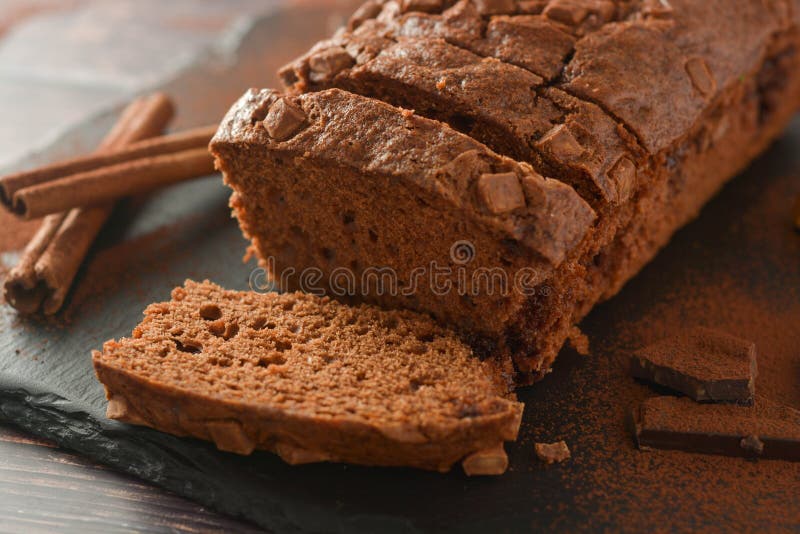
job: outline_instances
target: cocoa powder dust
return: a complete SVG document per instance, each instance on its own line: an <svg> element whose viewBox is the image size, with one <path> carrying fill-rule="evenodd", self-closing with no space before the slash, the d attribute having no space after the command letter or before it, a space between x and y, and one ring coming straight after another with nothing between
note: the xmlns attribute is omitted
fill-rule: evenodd
<svg viewBox="0 0 800 534"><path fill-rule="evenodd" d="M800 410L800 236L792 229L791 200L800 187L800 176L784 168L799 169L792 143L783 140L744 176L736 179L705 208L700 218L678 233L670 245L611 301L596 308L580 327L592 341L592 356L584 359L568 349L562 352L552 375L519 396L527 404L522 449L533 447L531 441L566 439L573 452L573 461L562 469L560 484L574 499L565 513L564 526L575 526L570 514L592 519L583 525L588 529L636 530L673 530L796 531L800 526L800 462L754 460L662 450L637 451L629 424L631 409L647 397L668 393L632 379L627 370L632 351L697 325L713 328L756 342L758 358L757 395ZM510 464L525 453L519 451Z"/></svg>

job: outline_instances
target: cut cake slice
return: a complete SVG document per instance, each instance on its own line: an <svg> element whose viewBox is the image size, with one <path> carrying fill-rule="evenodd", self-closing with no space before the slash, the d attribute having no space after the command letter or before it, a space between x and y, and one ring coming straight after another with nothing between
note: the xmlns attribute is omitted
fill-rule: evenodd
<svg viewBox="0 0 800 534"><path fill-rule="evenodd" d="M299 293L283 294L227 291L211 283L187 281L184 287L174 289L171 302L151 304L130 338L106 342L102 351L93 352L95 370L109 397L108 417L179 435L214 441L219 449L246 455L257 449L272 450L290 464L327 461L372 465L405 466L444 471L457 462L492 451L492 462L482 461L473 474L499 474L505 467L502 442L516 439L523 407L508 393L509 377L492 361L481 361L454 335L425 316L405 311L383 311L367 305L350 307L327 298Z"/></svg>

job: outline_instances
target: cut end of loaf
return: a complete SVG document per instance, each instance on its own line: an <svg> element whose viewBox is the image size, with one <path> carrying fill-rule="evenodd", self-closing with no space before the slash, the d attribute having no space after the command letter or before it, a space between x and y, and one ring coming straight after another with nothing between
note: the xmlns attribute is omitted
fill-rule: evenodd
<svg viewBox="0 0 800 534"><path fill-rule="evenodd" d="M498 368L493 363L480 361L453 333L436 325L430 318L410 312L385 311L369 306L349 307L332 300L299 293L281 294L226 291L212 284L189 282L173 291L172 301L150 305L130 338L107 342L93 357L96 371L109 396L109 417L177 434L212 440L220 449L246 455L256 448L271 450L292 464L316 461L337 461L370 465L407 466L443 471L470 455L516 438L523 406L509 397Z"/></svg>

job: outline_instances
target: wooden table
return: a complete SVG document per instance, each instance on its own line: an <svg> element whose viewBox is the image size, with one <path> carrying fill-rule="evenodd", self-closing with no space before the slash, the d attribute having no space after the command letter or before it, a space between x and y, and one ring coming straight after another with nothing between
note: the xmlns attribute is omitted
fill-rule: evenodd
<svg viewBox="0 0 800 534"><path fill-rule="evenodd" d="M11 426L0 424L0 532L36 532L71 531L112 533L117 532L261 532L255 527L215 513L197 504L91 462L39 439L31 437Z"/></svg>

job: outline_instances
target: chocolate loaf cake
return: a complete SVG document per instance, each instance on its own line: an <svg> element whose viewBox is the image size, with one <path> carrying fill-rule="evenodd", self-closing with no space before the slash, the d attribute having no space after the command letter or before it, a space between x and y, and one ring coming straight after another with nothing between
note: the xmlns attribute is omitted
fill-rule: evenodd
<svg viewBox="0 0 800 534"><path fill-rule="evenodd" d="M523 407L509 393L504 371L475 357L467 345L426 317L409 311L384 311L365 305L349 307L328 299L300 293L286 294L227 291L213 284L189 282L173 291L171 301L148 306L143 322L133 330L132 337L110 342L93 355L96 372L109 397L108 416L131 423L145 425L174 434L214 441L219 449L246 455L259 448L274 451L290 464L324 461L337 461L370 465L405 466L444 471L463 459L468 474L501 474L507 464L502 442L516 439Z"/></svg>
<svg viewBox="0 0 800 534"><path fill-rule="evenodd" d="M210 146L235 193L232 204L259 257L276 276L287 269L319 268L323 289L387 306L420 309L459 329L480 352L512 355L521 383L545 374L570 330L596 303L615 294L729 178L744 167L778 135L800 103L800 3L784 1L738 0L605 1L600 0L405 2L368 2L345 29L281 71L290 96L280 99L272 93L250 93L233 108ZM432 284L419 287L409 296L388 295L356 280L353 291L337 292L329 282L339 268L359 274L369 266L407 275L409 266L426 268L433 259L450 268L450 282L473 279L478 268L504 274L507 281L526 267L533 267L525 291L435 291ZM481 149L524 162L547 183L558 183L586 202L579 211L572 199L562 214L534 216L537 204L510 179L476 180L474 166L456 153L439 151L429 139L455 136L454 129L476 140ZM462 214L406 185L412 183L440 189L438 174L418 171L421 152L409 152L405 145L416 139L439 155L435 169L448 166L455 190L441 190L442 196L473 200ZM552 242L558 254L543 255L541 240L533 247L518 236L536 226L539 237L554 232L541 226L546 219L564 235L583 237ZM396 116L433 119L441 135L403 135ZM476 227L472 212L497 215L507 208L508 233L492 240L487 218ZM470 242L474 255L465 269L446 244ZM322 120L311 101L329 101L335 96L341 102ZM288 114L284 109L295 109L295 126L279 132L272 124ZM391 110L368 99L378 99L395 107L390 121L364 109ZM299 288L297 280L278 280L285 288Z"/></svg>
<svg viewBox="0 0 800 534"><path fill-rule="evenodd" d="M528 166L497 155L477 141L442 124L374 100L335 89L289 97L267 90L246 95L225 122L236 142L226 142L219 136L212 146L228 181L236 192L231 202L244 230L284 287L313 291L321 289L341 297L361 297L387 305L437 311L438 318L447 323L461 325L478 338L500 336L528 300L528 295L545 283L583 241L594 220L594 211L566 184L541 177ZM274 132L285 129L287 110L292 110L293 134L278 142ZM316 285L308 281L297 267L321 269ZM424 224L427 230L409 232L409 225ZM495 346L483 347L483 353L496 353ZM454 236L470 240L459 243ZM302 213L299 208L315 206Z"/></svg>

